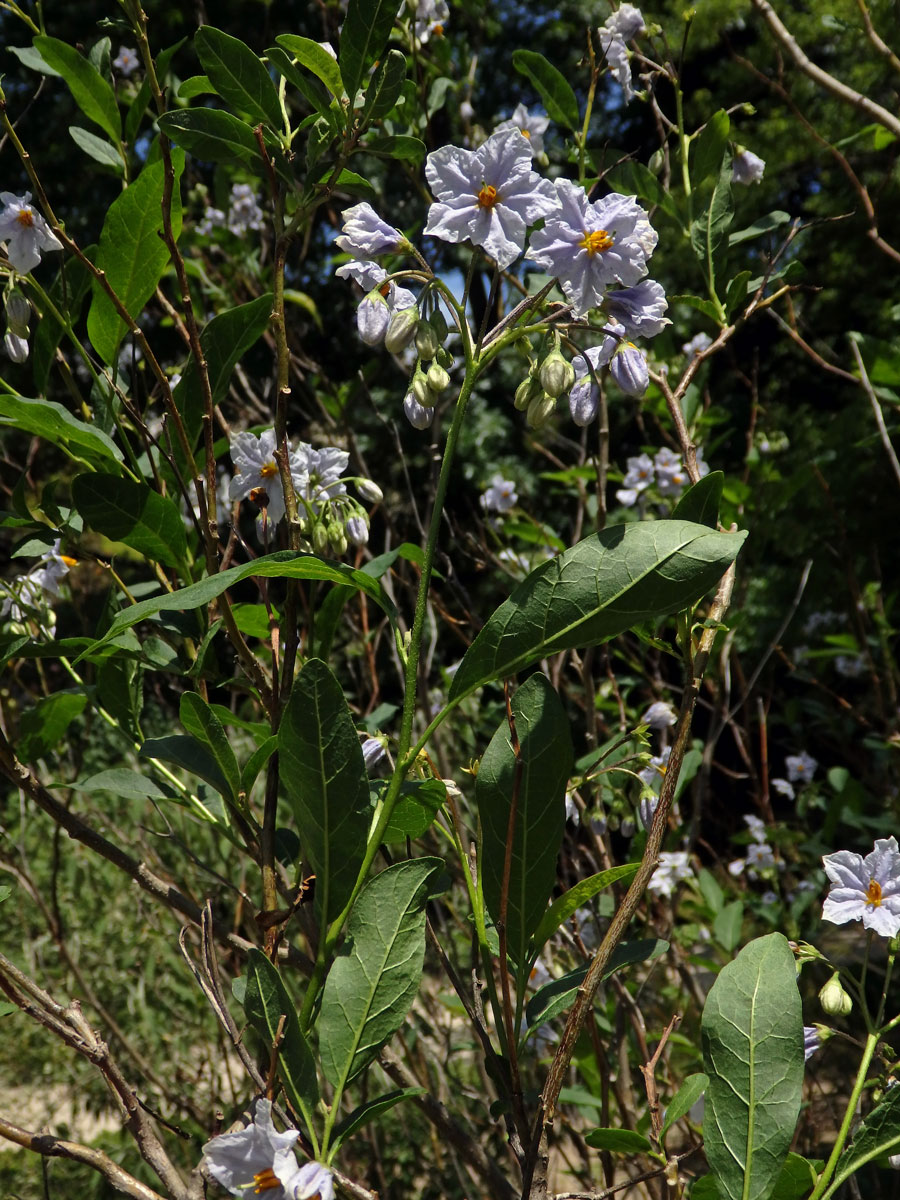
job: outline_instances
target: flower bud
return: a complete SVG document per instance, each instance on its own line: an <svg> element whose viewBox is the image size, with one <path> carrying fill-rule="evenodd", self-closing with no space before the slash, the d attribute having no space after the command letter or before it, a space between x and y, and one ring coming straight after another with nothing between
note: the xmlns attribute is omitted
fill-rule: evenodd
<svg viewBox="0 0 900 1200"><path fill-rule="evenodd" d="M514 404L515 408L520 411L525 411L533 400L542 394L543 390L539 381L535 375L531 375L521 382L517 388L515 393Z"/></svg>
<svg viewBox="0 0 900 1200"><path fill-rule="evenodd" d="M4 340L4 348L7 355L13 362L21 364L27 360L29 351L29 344L27 338L19 336L11 330L6 333Z"/></svg>
<svg viewBox="0 0 900 1200"><path fill-rule="evenodd" d="M405 398L403 406L405 415L409 421L416 429L423 430L431 425L434 414L434 409L420 404L411 391Z"/></svg>
<svg viewBox="0 0 900 1200"><path fill-rule="evenodd" d="M367 737L362 744L362 750L366 771L371 771L385 756L386 750L382 740L376 737Z"/></svg>
<svg viewBox="0 0 900 1200"><path fill-rule="evenodd" d="M354 545L359 546L365 545L368 541L369 535L369 527L368 522L364 516L359 514L355 514L347 519L345 529L347 540Z"/></svg>
<svg viewBox="0 0 900 1200"><path fill-rule="evenodd" d="M445 317L440 307L436 307L430 318L430 323L436 335L439 345L443 345L447 338L449 331Z"/></svg>
<svg viewBox="0 0 900 1200"><path fill-rule="evenodd" d="M555 399L563 393L571 388L575 380L574 368L563 356L558 349L554 349L545 359L541 366L539 376L541 385L547 394Z"/></svg>
<svg viewBox="0 0 900 1200"><path fill-rule="evenodd" d="M569 406L572 419L578 427L585 427L593 421L598 412L600 395L599 388L593 382L590 376L586 376L574 384L569 394Z"/></svg>
<svg viewBox="0 0 900 1200"><path fill-rule="evenodd" d="M384 497L382 490L374 481L367 479L357 479L355 486L357 491L361 498L369 503L376 504L381 503Z"/></svg>
<svg viewBox="0 0 900 1200"><path fill-rule="evenodd" d="M454 362L453 356L450 351L443 346L440 346L435 356L437 362L442 366L448 369L452 367Z"/></svg>
<svg viewBox="0 0 900 1200"><path fill-rule="evenodd" d="M440 345L438 337L431 322L426 319L421 319L416 327L415 336L415 342L417 353L422 360L430 360L434 358Z"/></svg>
<svg viewBox="0 0 900 1200"><path fill-rule="evenodd" d="M394 312L390 319L384 341L385 347L390 353L399 354L408 346L413 339L418 321L418 311L414 305Z"/></svg>
<svg viewBox="0 0 900 1200"><path fill-rule="evenodd" d="M6 315L9 331L20 338L28 338L28 325L31 313L31 307L27 299L18 291L12 291L7 298L6 307Z"/></svg>
<svg viewBox="0 0 900 1200"><path fill-rule="evenodd" d="M633 837L635 832L635 821L630 817L625 817L621 819L620 832L625 839L629 839Z"/></svg>
<svg viewBox="0 0 900 1200"><path fill-rule="evenodd" d="M426 377L428 388L433 392L439 394L446 390L450 385L451 380L447 371L436 362L433 361L427 372Z"/></svg>
<svg viewBox="0 0 900 1200"><path fill-rule="evenodd" d="M852 1009L852 999L844 989L837 971L819 992L819 998L823 1011L830 1016L848 1015Z"/></svg>
<svg viewBox="0 0 900 1200"><path fill-rule="evenodd" d="M541 427L549 418L555 410L556 398L543 393L530 402L526 415L526 419L529 426L536 429Z"/></svg>
<svg viewBox="0 0 900 1200"><path fill-rule="evenodd" d="M391 319L391 311L385 299L376 287L361 302L357 311L357 325L359 334L364 343L372 346L380 344L383 340Z"/></svg>
<svg viewBox="0 0 900 1200"><path fill-rule="evenodd" d="M642 397L647 389L649 381L649 370L646 357L633 343L627 342L614 354L610 362L610 371L616 383L627 396Z"/></svg>
<svg viewBox="0 0 900 1200"><path fill-rule="evenodd" d="M329 546L329 539L327 531L323 524L317 523L313 530L313 545L315 553L319 555L325 554Z"/></svg>
<svg viewBox="0 0 900 1200"><path fill-rule="evenodd" d="M347 552L348 545L348 540L345 532L341 525L336 521L330 521L327 526L327 539L336 555L340 556Z"/></svg>
<svg viewBox="0 0 900 1200"><path fill-rule="evenodd" d="M424 407L433 407L436 397L429 387L425 373L421 370L421 364L417 364L416 370L414 374L411 386L411 393L419 404Z"/></svg>

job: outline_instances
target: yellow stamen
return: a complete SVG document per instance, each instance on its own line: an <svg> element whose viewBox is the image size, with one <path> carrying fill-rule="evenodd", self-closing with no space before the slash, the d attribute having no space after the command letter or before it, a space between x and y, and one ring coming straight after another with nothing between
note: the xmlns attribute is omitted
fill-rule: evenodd
<svg viewBox="0 0 900 1200"><path fill-rule="evenodd" d="M442 37L444 33L444 28L442 24L439 23L434 26L432 31L435 37Z"/></svg>
<svg viewBox="0 0 900 1200"><path fill-rule="evenodd" d="M590 257L611 247L614 243L614 237L605 230L601 229L588 233L586 230L583 239L579 242L579 246L585 249Z"/></svg>
<svg viewBox="0 0 900 1200"><path fill-rule="evenodd" d="M254 1175L254 1194L258 1194L266 1190L272 1190L281 1186L280 1182L274 1172L270 1167L263 1171Z"/></svg>
<svg viewBox="0 0 900 1200"><path fill-rule="evenodd" d="M881 906L882 902L882 888L879 882L873 878L870 881L866 893L867 903L875 907Z"/></svg>
<svg viewBox="0 0 900 1200"><path fill-rule="evenodd" d="M531 138L531 134L529 130L520 127L520 131L523 136L530 140Z"/></svg>
<svg viewBox="0 0 900 1200"><path fill-rule="evenodd" d="M16 221L24 227L32 227L34 223L34 215L30 207L23 207L16 215Z"/></svg>
<svg viewBox="0 0 900 1200"><path fill-rule="evenodd" d="M478 194L477 200L480 207L490 209L494 207L499 202L500 198L496 189L493 185L484 184Z"/></svg>
<svg viewBox="0 0 900 1200"><path fill-rule="evenodd" d="M263 478L267 479L275 477L278 473L278 468L274 461L269 461L261 469L260 473Z"/></svg>
<svg viewBox="0 0 900 1200"><path fill-rule="evenodd" d="M76 565L77 559L73 557L65 555L60 555L62 562L70 569Z"/></svg>

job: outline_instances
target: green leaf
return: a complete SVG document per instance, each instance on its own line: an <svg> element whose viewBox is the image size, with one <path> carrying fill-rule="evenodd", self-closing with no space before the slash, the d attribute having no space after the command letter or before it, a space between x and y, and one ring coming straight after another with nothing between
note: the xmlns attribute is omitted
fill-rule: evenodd
<svg viewBox="0 0 900 1200"><path fill-rule="evenodd" d="M223 797L230 798L230 788L213 754L205 744L188 735L169 735L163 737L145 740L139 751L139 758L155 759L175 765L205 781ZM222 814L220 807L216 812L216 820Z"/></svg>
<svg viewBox="0 0 900 1200"><path fill-rule="evenodd" d="M713 875L705 868L701 868L698 877L698 885L701 893L706 903L714 914L718 913L724 905L724 894L723 890Z"/></svg>
<svg viewBox="0 0 900 1200"><path fill-rule="evenodd" d="M10 395L0 394L0 427L11 426L19 431L40 437L55 445L76 462L107 469L123 461L122 453L108 436L71 415L63 406L55 402Z"/></svg>
<svg viewBox="0 0 900 1200"><path fill-rule="evenodd" d="M587 973L589 964L585 964L544 985L531 997L526 1006L526 1014L530 1033L569 1007ZM613 952L602 977L603 981L624 967L656 958L669 951L669 944L666 940L649 938L620 943Z"/></svg>
<svg viewBox="0 0 900 1200"><path fill-rule="evenodd" d="M12 892L12 888L7 885L2 885L0 888L0 903L8 899Z"/></svg>
<svg viewBox="0 0 900 1200"><path fill-rule="evenodd" d="M187 100L195 98L199 95L215 94L215 90L208 76L202 75L193 76L183 81L178 88L177 96L178 100Z"/></svg>
<svg viewBox="0 0 900 1200"><path fill-rule="evenodd" d="M597 1150L631 1154L652 1151L651 1142L643 1135L635 1131L625 1129L607 1128L595 1128L585 1135L585 1140L588 1145Z"/></svg>
<svg viewBox="0 0 900 1200"><path fill-rule="evenodd" d="M696 1073L687 1077L678 1091L666 1108L663 1123L660 1134L660 1144L664 1143L666 1135L675 1124L684 1117L705 1092L709 1082L708 1076L702 1073Z"/></svg>
<svg viewBox="0 0 900 1200"><path fill-rule="evenodd" d="M335 98L340 99L344 90L340 69L337 62L319 43L307 38L289 34L283 34L276 37L277 44L291 54L293 58L322 81Z"/></svg>
<svg viewBox="0 0 900 1200"><path fill-rule="evenodd" d="M115 93L110 83L104 79L90 61L84 57L73 47L53 37L40 35L33 38L33 43L44 62L61 75L67 84L78 106L87 117L98 125L117 143L121 140L121 120Z"/></svg>
<svg viewBox="0 0 900 1200"><path fill-rule="evenodd" d="M16 748L18 756L26 763L30 763L58 749L69 726L85 709L88 697L83 693L73 690L64 690L40 699L34 706L23 713L19 725L19 734Z"/></svg>
<svg viewBox="0 0 900 1200"><path fill-rule="evenodd" d="M58 310L69 317L74 327L78 323L84 298L91 286L91 277L87 268L77 258L64 261L56 278L49 289L49 296ZM35 334L32 347L34 385L39 394L45 392L53 363L56 349L65 333L64 327L55 318L48 309L44 307L44 312ZM92 262L96 252L96 246L90 246L84 252Z"/></svg>
<svg viewBox="0 0 900 1200"><path fill-rule="evenodd" d="M396 0L349 0L346 17L341 32L339 58L340 73L346 93L350 101L351 115L355 104L357 93L370 65L381 56L390 35L397 9Z"/></svg>
<svg viewBox="0 0 900 1200"><path fill-rule="evenodd" d="M708 264L732 221L734 212L732 197L731 164L730 155L726 154L707 206L700 216L692 223L690 232L692 248L700 261Z"/></svg>
<svg viewBox="0 0 900 1200"><path fill-rule="evenodd" d="M223 777L227 784L231 801L235 802L241 787L240 770L225 729L208 704L198 694L191 692L184 692L181 697L179 714L181 722L186 731L207 746L216 762Z"/></svg>
<svg viewBox="0 0 900 1200"><path fill-rule="evenodd" d="M694 484L681 496L671 514L671 519L691 522L716 529L719 509L724 482L724 475L720 470L709 473Z"/></svg>
<svg viewBox="0 0 900 1200"><path fill-rule="evenodd" d="M691 294L682 294L670 297L670 305L681 304L685 304L701 312L718 325L718 310L713 302Z"/></svg>
<svg viewBox="0 0 900 1200"><path fill-rule="evenodd" d="M395 864L368 881L357 900L347 923L345 948L336 958L326 980L318 1024L320 1058L324 1074L340 1095L346 1084L366 1067L385 1043L403 1024L420 983L425 947L425 907L428 879L445 865L438 858L421 858Z"/></svg>
<svg viewBox="0 0 900 1200"><path fill-rule="evenodd" d="M516 70L530 80L541 97L549 117L554 121L573 131L578 131L580 127L579 108L577 99L566 77L539 52L522 49L513 51L512 62Z"/></svg>
<svg viewBox="0 0 900 1200"><path fill-rule="evenodd" d="M791 217L789 213L779 210L775 210L760 218L748 227L730 234L728 239L730 247L748 240L754 239L774 230L791 221Z"/></svg>
<svg viewBox="0 0 900 1200"><path fill-rule="evenodd" d="M105 272L107 280L130 316L137 319L155 289L169 261L169 252L161 236L163 225L164 164L160 160L146 164L138 178L115 199L107 212L100 238L95 266ZM116 361L119 345L128 327L99 283L95 279L87 324L88 334L94 347L105 363L112 365ZM177 239L181 230L182 214L179 183L184 164L184 156L176 152L172 156L175 177L172 195L171 220L173 236Z"/></svg>
<svg viewBox="0 0 900 1200"><path fill-rule="evenodd" d="M390 136L371 140L360 145L359 151L379 156L387 157L401 161L410 161L417 163L424 157L427 148L419 138L408 136Z"/></svg>
<svg viewBox="0 0 900 1200"><path fill-rule="evenodd" d="M371 815L367 778L360 741L340 685L324 661L315 659L307 660L294 682L278 733L281 779L301 832L304 857L316 875L315 905L322 924L328 924L340 913L349 898L363 861Z"/></svg>
<svg viewBox="0 0 900 1200"><path fill-rule="evenodd" d="M815 1184L818 1173L812 1163L798 1154L791 1152L786 1158L769 1200L806 1200Z"/></svg>
<svg viewBox="0 0 900 1200"><path fill-rule="evenodd" d="M96 792L108 792L121 798L130 800L163 799L170 797L171 792L164 789L145 774L140 773L123 768L114 768L103 771L73 785L76 790L89 794Z"/></svg>
<svg viewBox="0 0 900 1200"><path fill-rule="evenodd" d="M248 1020L271 1049L277 1045L278 1072L292 1108L302 1114L309 1130L314 1129L313 1116L318 1106L319 1092L315 1064L309 1047L302 1033L295 1006L276 967L256 949L251 949L248 958L246 985L242 1002Z"/></svg>
<svg viewBox="0 0 900 1200"><path fill-rule="evenodd" d="M556 881L556 865L565 827L565 790L574 759L569 722L558 695L544 675L535 673L516 691L511 703L520 750L518 759L513 749L509 725L504 718L482 759L476 779L476 797L482 829L479 863L486 906L496 924L502 919L501 897L510 818L514 794L516 799L506 917L508 955L521 967L527 960L528 941L541 922Z"/></svg>
<svg viewBox="0 0 900 1200"><path fill-rule="evenodd" d="M383 118L393 109L401 93L407 70L407 60L405 55L398 50L392 48L380 61L366 90L362 119L363 124Z"/></svg>
<svg viewBox="0 0 900 1200"><path fill-rule="evenodd" d="M227 104L248 115L253 122L267 124L276 131L282 127L283 117L277 91L263 63L243 42L209 25L202 25L195 35L194 46L203 68L217 92Z"/></svg>
<svg viewBox="0 0 900 1200"><path fill-rule="evenodd" d="M689 522L666 520L616 526L589 537L532 572L493 613L464 656L451 684L449 700L458 701L492 679L510 676L549 654L575 647L583 648L603 642L642 622L682 610L696 603L716 584L739 551L747 533L723 534Z"/></svg>
<svg viewBox="0 0 900 1200"><path fill-rule="evenodd" d="M249 796L256 779L263 767L267 765L269 758L277 749L277 737L271 736L253 752L241 771L240 782L240 789L245 795Z"/></svg>
<svg viewBox="0 0 900 1200"><path fill-rule="evenodd" d="M51 77L61 78L60 73L54 69L46 62L33 46L21 47L7 46L7 50L15 55L22 64L29 69Z"/></svg>
<svg viewBox="0 0 900 1200"><path fill-rule="evenodd" d="M314 113L321 113L328 121L330 107L332 102L330 97L317 80L305 74L295 66L290 57L281 47L274 46L267 49L266 56L271 66L304 96Z"/></svg>
<svg viewBox="0 0 900 1200"><path fill-rule="evenodd" d="M743 901L736 900L725 905L715 918L713 924L713 934L721 946L730 954L740 942L744 911Z"/></svg>
<svg viewBox="0 0 900 1200"><path fill-rule="evenodd" d="M363 572L354 570L340 563L330 563L310 555L286 551L279 551L234 568L230 568L179 591L155 597L128 607L117 614L106 633L89 650L94 653L118 634L143 620L161 613L189 611L205 605L242 580L254 576L264 577L313 579L349 585L363 591L379 604L394 624L397 615L394 606L379 583Z"/></svg>
<svg viewBox="0 0 900 1200"><path fill-rule="evenodd" d="M446 798L446 787L441 779L430 779L423 781L414 781L402 784L400 797L395 806L383 837L383 842L388 844L398 842L405 843L407 838L414 839L420 837L429 829ZM387 782L379 791L386 790Z"/></svg>
<svg viewBox="0 0 900 1200"><path fill-rule="evenodd" d="M712 115L700 134L693 143L693 152L691 156L691 185L694 190L708 178L719 172L723 158L728 149L728 140L730 129L730 119L726 110L720 109Z"/></svg>
<svg viewBox="0 0 900 1200"><path fill-rule="evenodd" d="M706 1093L704 1140L707 1160L726 1200L766 1200L771 1194L789 1150L801 1102L804 1063L801 1007L793 955L785 935L775 933L753 940L722 970L707 997L701 1024L704 1066L710 1080Z"/></svg>
<svg viewBox="0 0 900 1200"><path fill-rule="evenodd" d="M900 1146L900 1088L895 1086L888 1089L883 1100L869 1113L854 1134L852 1145L844 1151L838 1161L831 1187L835 1190L866 1163L881 1155L897 1153Z"/></svg>
<svg viewBox="0 0 900 1200"><path fill-rule="evenodd" d="M533 948L537 952L566 920L574 914L576 910L586 904L598 893L616 882L631 879L638 869L639 862L621 865L595 874L580 881L555 900L544 913L533 935Z"/></svg>
<svg viewBox="0 0 900 1200"><path fill-rule="evenodd" d="M743 306L746 301L751 273L748 269L740 272L729 282L726 293L725 304L726 314L730 316L739 308Z"/></svg>
<svg viewBox="0 0 900 1200"><path fill-rule="evenodd" d="M336 1124L333 1135L332 1145L335 1149L352 1134L376 1117L389 1110L404 1100L426 1094L428 1089L421 1087L407 1087L390 1092L369 1101L359 1106Z"/></svg>
<svg viewBox="0 0 900 1200"><path fill-rule="evenodd" d="M187 551L185 527L180 511L171 500L158 494L145 483L116 476L92 473L79 475L72 483L73 503L87 525L112 541L122 543L151 560L170 567L177 567L185 562Z"/></svg>
<svg viewBox="0 0 900 1200"><path fill-rule="evenodd" d="M122 174L124 167L123 159L117 148L104 139L78 126L69 126L69 133L77 145L94 160L105 166L112 168L118 175Z"/></svg>
<svg viewBox="0 0 900 1200"><path fill-rule="evenodd" d="M194 108L168 113L157 119L160 130L178 146L200 160L217 163L238 163L250 165L260 171L262 164L258 142L250 126L229 113L218 109Z"/></svg>

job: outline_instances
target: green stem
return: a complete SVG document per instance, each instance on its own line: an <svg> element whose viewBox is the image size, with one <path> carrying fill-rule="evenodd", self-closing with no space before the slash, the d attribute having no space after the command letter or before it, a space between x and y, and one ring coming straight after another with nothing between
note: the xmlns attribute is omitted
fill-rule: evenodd
<svg viewBox="0 0 900 1200"><path fill-rule="evenodd" d="M858 1103L866 1082L868 1072L878 1041L878 1034L873 1032L868 1035L854 1086L831 1154L808 1200L821 1200L828 1187L850 1132L850 1128L856 1113Z"/></svg>

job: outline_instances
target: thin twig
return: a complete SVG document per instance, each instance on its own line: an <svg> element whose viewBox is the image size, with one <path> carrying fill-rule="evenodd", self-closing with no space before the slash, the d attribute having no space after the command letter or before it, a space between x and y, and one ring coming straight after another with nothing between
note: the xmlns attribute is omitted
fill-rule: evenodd
<svg viewBox="0 0 900 1200"><path fill-rule="evenodd" d="M881 441L892 467L895 477L900 485L900 463L892 445L879 401L868 375L863 359L856 341L851 338L851 348L855 358L860 375L860 382L871 404Z"/></svg>

